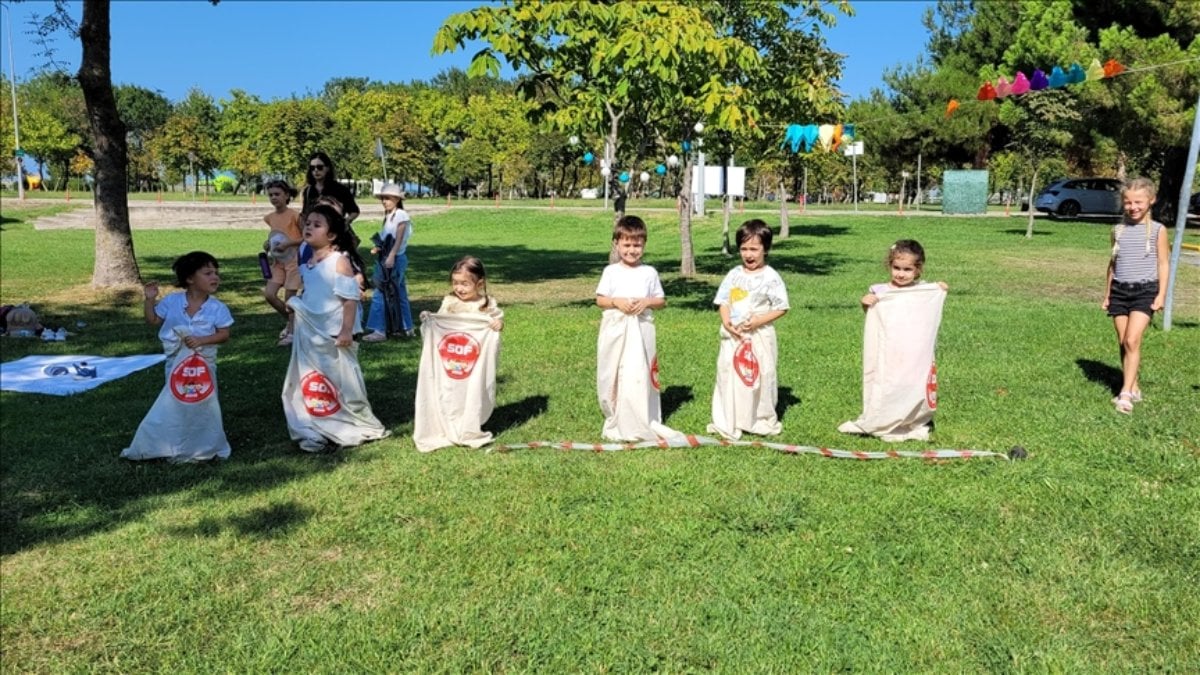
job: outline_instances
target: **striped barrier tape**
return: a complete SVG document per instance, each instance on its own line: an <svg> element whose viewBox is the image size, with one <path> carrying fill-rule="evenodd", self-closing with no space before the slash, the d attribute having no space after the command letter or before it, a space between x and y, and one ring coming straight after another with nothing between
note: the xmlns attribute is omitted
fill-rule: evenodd
<svg viewBox="0 0 1200 675"><path fill-rule="evenodd" d="M494 446L490 451L505 452L528 449L581 450L596 452L606 452L653 448L666 449L711 446L766 448L789 454L810 454L839 459L871 460L909 458L924 459L964 459L993 457L1005 460L1024 458L1024 449L1014 448L1009 454L967 449L935 449L920 451L890 450L884 451L853 451L820 447L758 441L734 441L694 435L684 435L668 439L630 443L536 442L518 444L506 444Z"/></svg>

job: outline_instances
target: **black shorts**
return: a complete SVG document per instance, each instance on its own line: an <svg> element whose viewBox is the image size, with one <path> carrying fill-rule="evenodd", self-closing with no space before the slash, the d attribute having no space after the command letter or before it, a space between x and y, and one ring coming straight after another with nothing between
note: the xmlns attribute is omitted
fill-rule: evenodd
<svg viewBox="0 0 1200 675"><path fill-rule="evenodd" d="M1114 280L1111 284L1109 296L1109 303L1107 312L1109 316L1128 316L1132 311L1137 311L1152 317L1154 312L1151 306L1158 293L1159 285L1158 281L1134 282L1121 282Z"/></svg>

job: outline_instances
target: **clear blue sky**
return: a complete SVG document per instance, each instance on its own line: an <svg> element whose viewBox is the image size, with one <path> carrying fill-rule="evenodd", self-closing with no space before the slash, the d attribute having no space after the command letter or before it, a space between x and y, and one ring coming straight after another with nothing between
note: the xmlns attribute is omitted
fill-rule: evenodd
<svg viewBox="0 0 1200 675"><path fill-rule="evenodd" d="M272 2L248 0L224 0L214 7L206 0L187 0L134 2L118 0L111 5L113 82L156 89L174 102L183 98L191 87L197 87L220 100L237 87L267 100L318 91L332 77L355 76L380 81L426 80L452 66L466 68L471 51L431 57L432 36L447 16L478 6L479 2L450 1L396 2ZM924 50L926 37L919 19L930 1L853 1L856 17L840 17L837 27L826 32L830 47L846 56L841 89L851 97L864 96L881 85L882 71L898 64L913 62ZM17 78L24 80L46 65L27 23L31 14L47 14L54 6L44 0L6 3L13 16L0 9L3 72L9 74L8 32L11 27ZM55 42L57 58L73 72L81 56L78 41L63 33ZM74 3L75 16L81 12L81 3Z"/></svg>

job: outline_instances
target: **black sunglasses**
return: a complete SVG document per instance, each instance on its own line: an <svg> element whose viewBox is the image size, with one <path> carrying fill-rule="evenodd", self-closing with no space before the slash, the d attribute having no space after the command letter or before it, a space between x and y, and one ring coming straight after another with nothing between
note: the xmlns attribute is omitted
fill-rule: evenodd
<svg viewBox="0 0 1200 675"><path fill-rule="evenodd" d="M311 166L310 164L310 169L317 170L322 170L326 168L326 166L322 164L312 164Z"/></svg>

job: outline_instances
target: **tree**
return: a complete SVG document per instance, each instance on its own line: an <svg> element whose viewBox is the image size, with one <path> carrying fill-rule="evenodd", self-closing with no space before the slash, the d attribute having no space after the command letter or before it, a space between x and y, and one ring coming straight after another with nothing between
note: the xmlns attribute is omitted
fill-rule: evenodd
<svg viewBox="0 0 1200 675"><path fill-rule="evenodd" d="M435 36L434 53L453 51L471 40L482 40L488 45L473 58L468 74L499 73L500 57L525 74L519 88L526 99L539 102L541 109L561 130L605 139L605 158L612 170L609 180L617 219L623 215L625 195L616 169L633 168L653 150L661 151L667 142L690 141L696 121L715 122L726 129L737 129L753 118L744 88L729 85L712 72L733 63L744 70L756 67L760 59L751 46L719 32L698 7L674 2L537 2L518 0L499 7L482 7L450 17ZM682 275L695 273L689 209L680 220Z"/></svg>
<svg viewBox="0 0 1200 675"><path fill-rule="evenodd" d="M129 171L132 175L131 187L135 189L150 189L157 180L158 171L155 158L150 147L150 142L157 131L165 124L171 113L171 105L168 99L159 92L134 85L118 85L114 90L118 111L127 128L127 143L129 155Z"/></svg>
<svg viewBox="0 0 1200 675"><path fill-rule="evenodd" d="M219 155L222 166L232 172L236 178L234 193L247 183L253 183L256 190L264 170L264 165L257 148L260 135L259 123L263 104L260 99L239 89L230 91L231 99L221 100L220 129L218 137Z"/></svg>
<svg viewBox="0 0 1200 675"><path fill-rule="evenodd" d="M102 288L140 283L140 275L130 230L127 196L127 161L126 128L119 115L113 91L110 66L109 0L84 0L79 35L84 49L77 77L84 94L92 136L92 158L95 163L95 208L98 216L92 286Z"/></svg>

